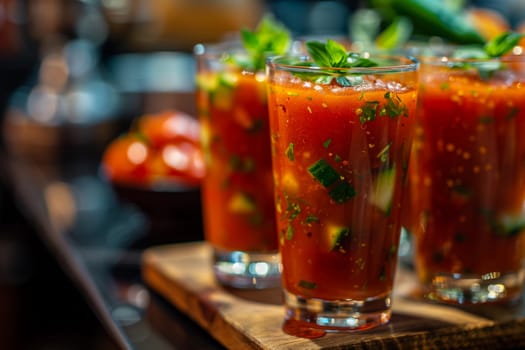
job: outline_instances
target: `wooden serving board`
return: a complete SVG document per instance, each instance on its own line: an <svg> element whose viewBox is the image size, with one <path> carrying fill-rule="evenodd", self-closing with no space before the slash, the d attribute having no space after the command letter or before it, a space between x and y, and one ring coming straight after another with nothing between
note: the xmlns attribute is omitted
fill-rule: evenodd
<svg viewBox="0 0 525 350"><path fill-rule="evenodd" d="M389 324L372 330L360 332L329 333L323 337L315 339L304 339L285 334L281 329L284 315L284 308L281 303L281 293L279 289L252 291L226 289L215 282L210 266L211 250L206 243L199 242L162 246L150 248L144 252L142 270L145 283L174 306L194 320L227 348L236 349L350 349L402 348L443 349L480 349L525 348L525 307L523 303L462 308L429 303L418 297L414 276L408 271L400 270L397 275L392 319Z"/></svg>

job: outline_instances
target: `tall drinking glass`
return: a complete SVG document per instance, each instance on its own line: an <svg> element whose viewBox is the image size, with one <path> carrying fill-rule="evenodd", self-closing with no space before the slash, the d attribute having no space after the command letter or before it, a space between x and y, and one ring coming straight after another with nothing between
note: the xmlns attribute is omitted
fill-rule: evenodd
<svg viewBox="0 0 525 350"><path fill-rule="evenodd" d="M280 286L280 267L275 220L268 117L265 72L244 70L239 63L249 58L241 47L233 42L214 45L197 45L194 51L197 62L197 104L202 133L202 142L206 166L206 173L202 186L205 238L213 247L213 268L218 281L227 286L242 288L263 288Z"/></svg>
<svg viewBox="0 0 525 350"><path fill-rule="evenodd" d="M415 239L415 265L426 294L430 299L457 304L515 300L521 295L525 274L525 55L491 59L458 59L443 57L421 57L420 121L410 171L410 180L412 208L410 212L411 229Z"/></svg>
<svg viewBox="0 0 525 350"><path fill-rule="evenodd" d="M286 310L284 329L288 333L304 336L314 336L328 330L345 330L366 329L389 322L391 312L391 296L396 265L400 226L401 204L415 122L418 76L417 63L410 59L389 57L370 58L379 65L369 68L321 68L314 65L308 57L299 58L281 57L268 61L268 92L279 243L283 267L283 282Z"/></svg>

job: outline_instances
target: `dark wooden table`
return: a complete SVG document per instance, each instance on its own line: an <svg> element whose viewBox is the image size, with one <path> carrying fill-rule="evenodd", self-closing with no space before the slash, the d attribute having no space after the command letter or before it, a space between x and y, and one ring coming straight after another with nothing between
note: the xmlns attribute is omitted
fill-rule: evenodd
<svg viewBox="0 0 525 350"><path fill-rule="evenodd" d="M233 349L364 349L506 349L525 348L525 304L472 306L461 308L429 303L419 295L416 280L412 271L404 267L398 269L393 300L393 317L388 325L364 332L330 333L321 338L311 340L294 337L286 334L281 330L284 314L280 289L256 291L227 290L216 283L211 272L211 249L205 242L178 244L150 248L143 254L143 273L146 283L154 290L165 297L168 301L196 321L224 345Z"/></svg>
<svg viewBox="0 0 525 350"><path fill-rule="evenodd" d="M283 312L279 290L260 292L243 292L226 290L215 283L209 268L209 256L206 244L198 241L203 232L195 233L196 243L181 243L174 239L167 239L164 246L159 240L150 240L150 223L141 211L116 199L114 191L99 176L97 166L72 166L67 169L51 169L4 156L1 164L7 173L18 205L38 230L41 238L67 274L79 288L108 332L122 349L221 349L225 347L240 349L374 349L378 348L413 349L502 349L525 348L525 305L456 308L424 302L413 294L415 281L410 270L401 269L397 279L392 322L386 326L368 332L333 334L314 340L307 340L288 336L281 331Z"/></svg>
<svg viewBox="0 0 525 350"><path fill-rule="evenodd" d="M187 315L172 307L160 296L150 290L140 276L143 249L162 243L162 239L151 235L149 218L135 206L119 200L113 190L99 175L98 165L82 162L77 164L69 163L66 167L47 164L30 163L0 154L0 169L4 170L17 205L38 233L39 237L67 275L79 289L103 326L119 348L156 350L179 349L224 349L219 343ZM152 310L162 311L173 327L179 327L179 336L172 336L168 339L148 318ZM184 240L194 238L201 239L202 231L184 236ZM166 242L177 242L179 237L165 238Z"/></svg>

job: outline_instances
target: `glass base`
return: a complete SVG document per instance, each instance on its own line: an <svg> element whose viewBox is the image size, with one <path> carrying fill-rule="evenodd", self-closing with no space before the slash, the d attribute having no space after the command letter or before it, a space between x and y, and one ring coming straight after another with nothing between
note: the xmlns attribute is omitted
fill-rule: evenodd
<svg viewBox="0 0 525 350"><path fill-rule="evenodd" d="M298 336L311 337L307 335L319 334L311 331L311 329L323 330L329 332L363 330L373 328L388 323L391 317L391 299L390 294L364 300L325 300L313 298L308 299L303 297L297 296L285 291L286 319L283 329L287 333Z"/></svg>
<svg viewBox="0 0 525 350"><path fill-rule="evenodd" d="M525 269L521 269L519 272L502 274L498 272L488 273L481 276L469 274L442 274L434 276L426 296L428 298L435 301L457 304L474 304L494 302L511 302L520 298L525 280Z"/></svg>
<svg viewBox="0 0 525 350"><path fill-rule="evenodd" d="M225 286L237 288L250 289L276 288L281 286L281 267L280 258L278 253L259 253L235 251L227 251L214 249L213 254L213 268L215 276L220 283Z"/></svg>

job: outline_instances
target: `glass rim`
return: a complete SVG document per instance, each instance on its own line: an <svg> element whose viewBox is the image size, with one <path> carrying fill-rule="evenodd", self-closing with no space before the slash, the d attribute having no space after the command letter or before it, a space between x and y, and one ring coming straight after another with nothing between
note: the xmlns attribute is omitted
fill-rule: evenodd
<svg viewBox="0 0 525 350"><path fill-rule="evenodd" d="M525 63L525 55L507 55L499 57L485 57L473 58L452 57L449 55L437 55L433 56L429 55L430 56L422 56L418 57L420 63L425 65L446 66L450 64L460 63L465 64L469 64L476 65L490 63Z"/></svg>
<svg viewBox="0 0 525 350"><path fill-rule="evenodd" d="M309 55L286 55L272 56L266 59L266 64L267 68L291 71L296 72L313 73L313 74L321 72L325 74L327 73L336 74L348 73L355 74L378 74L410 72L417 71L420 63L418 59L414 56L406 55L387 55L371 54L373 55L368 55L364 58L388 60L393 63L371 67L333 67L311 66L305 66L283 62L283 61L291 59L298 59L304 62L313 62Z"/></svg>
<svg viewBox="0 0 525 350"><path fill-rule="evenodd" d="M228 53L247 54L246 50L243 46L240 38L233 38L222 41L206 43L198 43L193 46L193 54L197 56L221 56Z"/></svg>

